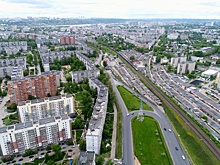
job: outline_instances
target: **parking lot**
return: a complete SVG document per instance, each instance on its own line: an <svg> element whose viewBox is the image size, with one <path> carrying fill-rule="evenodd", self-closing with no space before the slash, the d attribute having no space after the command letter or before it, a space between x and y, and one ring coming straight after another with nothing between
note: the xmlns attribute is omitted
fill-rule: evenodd
<svg viewBox="0 0 220 165"><path fill-rule="evenodd" d="M38 159L44 158L44 157L47 152L49 156L54 154L55 153L51 150L47 151L48 150L42 150L44 151L39 151L38 154L33 155L26 157L18 156L20 157L15 157L14 160L6 163L3 163L3 165L9 165L9 164L13 165L17 163L17 164L21 164L30 162L34 161L35 158L40 158ZM62 146L61 147L61 151L67 153L68 155L68 159L74 159L78 157L79 155L79 148L76 144L76 146L70 146L64 145Z"/></svg>

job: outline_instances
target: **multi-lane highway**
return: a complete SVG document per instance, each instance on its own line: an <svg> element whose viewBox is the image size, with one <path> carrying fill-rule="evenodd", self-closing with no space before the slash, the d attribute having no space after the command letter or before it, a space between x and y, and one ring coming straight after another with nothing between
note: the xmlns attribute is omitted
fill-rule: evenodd
<svg viewBox="0 0 220 165"><path fill-rule="evenodd" d="M156 87L155 84L145 77L141 72L137 70L137 68L133 66L134 65L122 55L120 53L116 52L116 53L122 57L125 62L133 68L135 69L135 73L144 81L148 84L149 89L155 93L163 102L174 110L175 110L177 114L181 117L184 122L188 124L188 125L191 129L206 145L215 156L220 160L220 152L219 148L215 145L213 141L211 141L209 137L191 120L181 109L168 98L167 97L167 96Z"/></svg>
<svg viewBox="0 0 220 165"><path fill-rule="evenodd" d="M147 111L143 111L145 114L150 116L156 119L158 122L161 128L161 130L165 139L168 149L172 158L174 164L179 165L183 165L190 164L183 151L175 135L172 130L172 128L168 120L165 116L163 112L152 102L151 102L134 91L127 86L125 86L128 90L148 104L154 109L154 112ZM122 111L123 117L123 133L122 131L123 137L123 160L124 164L129 165L134 165L133 141L132 139L131 120L134 116L137 116L139 111L136 111L128 113L128 111L117 89L116 84L121 84L117 82L115 82L111 75L111 82L118 101L120 105ZM171 132L167 130L171 128ZM185 159L183 159L182 155L184 155ZM166 128L166 131L163 129ZM178 150L175 149L178 148Z"/></svg>

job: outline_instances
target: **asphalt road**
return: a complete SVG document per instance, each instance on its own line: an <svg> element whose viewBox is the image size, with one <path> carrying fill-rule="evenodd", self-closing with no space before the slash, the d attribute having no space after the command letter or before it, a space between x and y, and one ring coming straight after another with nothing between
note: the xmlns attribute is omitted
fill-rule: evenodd
<svg viewBox="0 0 220 165"><path fill-rule="evenodd" d="M164 114L154 103L150 102L146 99L138 94L134 91L130 89L130 91L149 105L154 109L154 112L147 111L143 111L145 114L151 116L157 120L160 126L171 156L174 164L177 165L186 165L190 164L181 147L176 136L175 135L172 130L172 128L168 120L165 116ZM123 140L123 161L125 165L134 165L133 141L132 139L131 120L134 116L137 116L139 111L130 112L129 115L126 107L116 87L114 79L113 80L112 75L110 80L111 80L113 87L114 93L115 91L116 96L121 108L123 117L123 123L122 127L123 131L122 134ZM182 158L182 155L184 155L185 159ZM167 130L171 128L171 132ZM178 151L174 148L177 147ZM163 129L166 128L166 131ZM125 87L128 88L130 87Z"/></svg>

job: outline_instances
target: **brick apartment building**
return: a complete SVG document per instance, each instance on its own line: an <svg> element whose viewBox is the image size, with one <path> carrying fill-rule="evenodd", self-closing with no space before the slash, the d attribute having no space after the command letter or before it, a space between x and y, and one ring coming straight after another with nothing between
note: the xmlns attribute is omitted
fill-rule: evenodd
<svg viewBox="0 0 220 165"><path fill-rule="evenodd" d="M61 36L60 39L60 43L63 45L67 44L70 45L74 45L75 43L75 36Z"/></svg>
<svg viewBox="0 0 220 165"><path fill-rule="evenodd" d="M40 75L33 75L25 77L22 79L16 79L12 81L9 81L7 85L8 89L8 93L10 97L10 103L14 103L18 104L18 102L28 100L28 95L33 96L37 98L43 98L49 95L51 96L55 96L57 92L57 89L60 85L60 73L57 71L47 71L49 72L44 72Z"/></svg>

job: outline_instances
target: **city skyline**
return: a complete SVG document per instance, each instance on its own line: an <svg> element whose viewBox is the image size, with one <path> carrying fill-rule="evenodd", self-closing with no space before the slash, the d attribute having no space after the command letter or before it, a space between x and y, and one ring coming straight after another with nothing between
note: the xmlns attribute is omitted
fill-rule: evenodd
<svg viewBox="0 0 220 165"><path fill-rule="evenodd" d="M103 2L100 0L95 0L91 1L87 0L82 1L78 0L70 1L72 0L46 0L48 1L40 0L4 0L0 2L1 9L0 18L12 18L17 17L26 18L27 16L38 17L46 17L77 18L81 17L90 18L121 18L130 19L165 18L181 18L216 19L220 19L220 2L216 0L196 0L192 1L188 0L183 1L181 0L169 0L165 1L157 0L153 1L147 0L123 0L119 1L113 0L106 0Z"/></svg>

